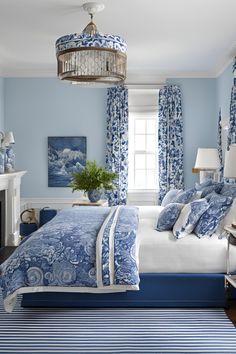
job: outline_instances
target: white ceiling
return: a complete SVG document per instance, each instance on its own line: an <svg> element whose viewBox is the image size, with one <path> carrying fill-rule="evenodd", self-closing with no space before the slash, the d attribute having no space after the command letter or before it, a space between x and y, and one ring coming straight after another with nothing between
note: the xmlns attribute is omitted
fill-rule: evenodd
<svg viewBox="0 0 236 354"><path fill-rule="evenodd" d="M105 10L95 16L95 21L100 31L106 33L118 34L127 40L128 48L128 72L130 77L141 75L151 78L164 77L216 77L229 63L236 54L236 0L103 0ZM29 77L48 76L56 76L56 61L54 47L55 40L62 35L76 32L80 33L89 21L88 15L80 10L80 5L87 0L0 0L0 75L8 77L23 76Z"/></svg>

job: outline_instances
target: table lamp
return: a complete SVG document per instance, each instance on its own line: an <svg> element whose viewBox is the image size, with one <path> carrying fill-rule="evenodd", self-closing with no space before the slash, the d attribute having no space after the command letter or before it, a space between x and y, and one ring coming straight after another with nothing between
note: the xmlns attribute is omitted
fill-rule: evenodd
<svg viewBox="0 0 236 354"><path fill-rule="evenodd" d="M198 150L195 165L192 171L194 173L199 173L200 171L200 183L204 182L207 179L212 179L217 180L218 178L217 170L220 168L220 161L218 151L216 148L198 148Z"/></svg>

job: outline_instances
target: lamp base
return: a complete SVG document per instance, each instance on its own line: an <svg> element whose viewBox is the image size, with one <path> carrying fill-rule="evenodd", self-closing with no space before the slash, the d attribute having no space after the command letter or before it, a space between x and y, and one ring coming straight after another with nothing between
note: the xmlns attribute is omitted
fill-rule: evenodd
<svg viewBox="0 0 236 354"><path fill-rule="evenodd" d="M200 171L200 183L202 183L208 180L211 180L215 182L219 182L219 174L218 172L214 170L209 170L211 171Z"/></svg>

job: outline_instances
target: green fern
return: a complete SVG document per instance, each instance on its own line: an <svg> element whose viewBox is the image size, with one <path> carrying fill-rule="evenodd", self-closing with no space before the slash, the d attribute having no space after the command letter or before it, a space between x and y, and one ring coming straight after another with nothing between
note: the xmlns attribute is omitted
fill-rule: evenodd
<svg viewBox="0 0 236 354"><path fill-rule="evenodd" d="M72 192L80 190L87 192L90 190L99 189L110 190L114 189L114 181L117 177L117 173L110 172L103 167L97 165L96 161L87 161L84 169L80 172L74 172L72 175L72 181L69 186L72 188Z"/></svg>

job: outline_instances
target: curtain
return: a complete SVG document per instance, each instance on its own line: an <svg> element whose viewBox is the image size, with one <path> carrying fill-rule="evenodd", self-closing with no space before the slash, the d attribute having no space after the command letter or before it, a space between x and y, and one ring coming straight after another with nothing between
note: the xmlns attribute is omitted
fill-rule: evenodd
<svg viewBox="0 0 236 354"><path fill-rule="evenodd" d="M117 173L117 179L115 183L116 187L114 191L108 193L108 201L110 206L113 205L126 204L128 185L128 90L122 86L107 89L107 141L106 164L108 169L113 172Z"/></svg>
<svg viewBox="0 0 236 354"><path fill-rule="evenodd" d="M229 147L232 143L236 143L236 79L234 76L234 83L231 92L230 111L229 127L228 134L227 144L227 148L229 151ZM236 58L234 59L233 68L233 72L235 72L236 70Z"/></svg>
<svg viewBox="0 0 236 354"><path fill-rule="evenodd" d="M159 113L158 136L159 169L159 204L167 192L171 189L175 188L180 189L184 188L183 150L183 119L182 115L181 92L179 86L175 85L166 86L159 91Z"/></svg>
<svg viewBox="0 0 236 354"><path fill-rule="evenodd" d="M218 130L217 145L218 151L220 162L219 176L219 180L222 181L223 179L223 162L222 145L222 125L221 108L219 111L218 126Z"/></svg>

